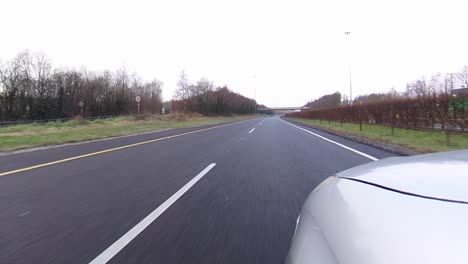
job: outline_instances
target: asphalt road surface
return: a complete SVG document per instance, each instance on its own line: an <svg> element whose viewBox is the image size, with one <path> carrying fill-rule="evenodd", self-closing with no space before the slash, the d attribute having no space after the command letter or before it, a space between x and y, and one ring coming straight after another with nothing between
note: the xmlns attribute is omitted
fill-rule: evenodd
<svg viewBox="0 0 468 264"><path fill-rule="evenodd" d="M305 127L289 124L277 117L268 117L227 124L172 130L0 156L0 263L227 263L284 263L302 204L314 187L327 177L337 172L377 159L393 156L393 154Z"/></svg>

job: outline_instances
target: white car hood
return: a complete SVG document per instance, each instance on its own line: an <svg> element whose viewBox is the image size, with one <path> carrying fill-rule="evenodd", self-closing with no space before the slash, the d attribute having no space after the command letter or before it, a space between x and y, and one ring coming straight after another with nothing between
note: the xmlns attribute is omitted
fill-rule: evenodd
<svg viewBox="0 0 468 264"><path fill-rule="evenodd" d="M289 263L295 264L318 263L364 264L392 264L421 263L430 264L443 263L460 264L465 263L468 258L468 252L466 248L468 244L468 205L464 204L420 198L374 187L368 184L359 183L351 180L334 177L312 193L303 208L298 227L290 253ZM315 246L320 243L320 247Z"/></svg>
<svg viewBox="0 0 468 264"><path fill-rule="evenodd" d="M324 263L331 264L361 264L452 263L468 263L468 225L468 151L451 152L401 158L392 158L374 162L351 169L329 178L316 187L307 200L303 207L287 260L288 264Z"/></svg>
<svg viewBox="0 0 468 264"><path fill-rule="evenodd" d="M456 202L463 202L468 203L468 150L455 151L423 155L412 157L403 157L389 158L355 167L337 174L338 177L351 179L401 192L408 194L412 194L422 196L426 198L431 198Z"/></svg>

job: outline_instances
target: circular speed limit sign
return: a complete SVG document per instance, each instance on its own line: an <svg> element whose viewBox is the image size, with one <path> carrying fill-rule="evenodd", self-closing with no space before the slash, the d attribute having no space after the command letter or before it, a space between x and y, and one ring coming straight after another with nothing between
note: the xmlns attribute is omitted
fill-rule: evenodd
<svg viewBox="0 0 468 264"><path fill-rule="evenodd" d="M136 102L140 102L141 101L141 97L140 96L136 96L135 99Z"/></svg>
<svg viewBox="0 0 468 264"><path fill-rule="evenodd" d="M79 102L79 107L83 107L84 106L84 102L82 101Z"/></svg>

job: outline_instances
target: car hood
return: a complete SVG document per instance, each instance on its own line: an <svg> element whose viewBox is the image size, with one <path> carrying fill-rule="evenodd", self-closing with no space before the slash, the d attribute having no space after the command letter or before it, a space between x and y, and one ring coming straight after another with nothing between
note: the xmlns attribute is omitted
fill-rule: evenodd
<svg viewBox="0 0 468 264"><path fill-rule="evenodd" d="M468 203L468 150L445 152L407 157L396 157L388 158L355 167L337 174L338 178L345 178L369 184L386 189L403 193L416 195L421 197L455 202Z"/></svg>

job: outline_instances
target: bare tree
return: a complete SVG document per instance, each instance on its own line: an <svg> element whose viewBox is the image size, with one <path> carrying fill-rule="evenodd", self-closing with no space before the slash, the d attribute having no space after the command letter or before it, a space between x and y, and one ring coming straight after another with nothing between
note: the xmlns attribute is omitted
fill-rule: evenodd
<svg viewBox="0 0 468 264"><path fill-rule="evenodd" d="M156 79L154 79L154 80L144 85L144 100L151 106L149 110L152 113L158 113L161 111L162 105L162 87L163 83L160 81Z"/></svg>
<svg viewBox="0 0 468 264"><path fill-rule="evenodd" d="M17 107L16 100L20 89L21 81L21 75L19 65L13 61L4 64L1 71L0 70L0 75L2 86L3 100L2 104L4 105L5 109L5 118L10 119L15 119L19 118L16 111Z"/></svg>
<svg viewBox="0 0 468 264"><path fill-rule="evenodd" d="M468 66L465 65L462 69L457 75L458 79L461 83L462 87L467 88L468 88Z"/></svg>
<svg viewBox="0 0 468 264"><path fill-rule="evenodd" d="M187 113L188 107L188 100L191 96L191 91L192 93L193 89L188 81L185 71L182 71L180 74L178 83L177 84L178 89L176 91L175 97L179 100L181 100L183 104L183 111Z"/></svg>
<svg viewBox="0 0 468 264"><path fill-rule="evenodd" d="M449 91L448 86L447 88L445 80L447 79L447 75L442 75L441 73L437 73L432 75L430 80L429 80L427 88L428 88L428 92L430 95L446 93Z"/></svg>
<svg viewBox="0 0 468 264"><path fill-rule="evenodd" d="M427 82L425 78L421 78L423 79L417 80L407 84L405 95L412 97L426 97L430 95L431 91Z"/></svg>
<svg viewBox="0 0 468 264"><path fill-rule="evenodd" d="M191 92L192 88L189 82L188 81L185 71L182 71L180 74L178 83L177 84L178 89L176 92L176 98L178 98L180 100L186 100L191 96Z"/></svg>
<svg viewBox="0 0 468 264"><path fill-rule="evenodd" d="M52 67L50 61L45 54L41 53L37 53L33 55L32 61L33 77L35 81L34 89L35 95L40 98L44 98L49 95L48 92L48 87L49 89L48 83L50 80L51 71Z"/></svg>
<svg viewBox="0 0 468 264"><path fill-rule="evenodd" d="M196 87L196 91L195 95L199 95L208 93L208 92L213 90L214 87L213 82L210 81L206 78L204 77L197 81L197 82L195 86Z"/></svg>

